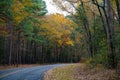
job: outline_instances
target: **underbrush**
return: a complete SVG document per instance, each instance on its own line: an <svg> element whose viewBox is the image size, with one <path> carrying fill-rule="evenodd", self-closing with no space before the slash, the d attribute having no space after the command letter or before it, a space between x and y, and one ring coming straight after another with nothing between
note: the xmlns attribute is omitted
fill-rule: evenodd
<svg viewBox="0 0 120 80"><path fill-rule="evenodd" d="M104 68L101 64L97 64L99 65L92 67L94 66L90 65L88 67L88 64L82 63L82 64L80 63L78 64L73 64L68 66L60 67L53 69L50 70L45 73L44 80L120 80L120 76L118 75L114 69L110 69Z"/></svg>
<svg viewBox="0 0 120 80"><path fill-rule="evenodd" d="M94 73L94 78L96 74L97 75L97 73L100 77L100 79L94 79L97 80L120 80L120 65L116 65L118 66L115 68L113 68L109 67L109 63L108 62L106 57L106 59L104 58L98 58L96 55L96 58L90 58L87 60L86 61L84 65L83 67L82 65L82 70L87 71L89 72L87 73L92 73L96 72L96 73L95 75ZM92 74L91 76L93 76ZM90 80L92 80L91 78Z"/></svg>

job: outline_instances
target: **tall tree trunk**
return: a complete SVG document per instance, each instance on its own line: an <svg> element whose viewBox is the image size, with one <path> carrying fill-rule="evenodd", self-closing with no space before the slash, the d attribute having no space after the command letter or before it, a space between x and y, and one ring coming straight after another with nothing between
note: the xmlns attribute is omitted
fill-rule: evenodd
<svg viewBox="0 0 120 80"><path fill-rule="evenodd" d="M37 45L35 41L34 43L34 48L33 46L34 52L33 51L34 57L34 61L32 62L36 63L37 61Z"/></svg>
<svg viewBox="0 0 120 80"><path fill-rule="evenodd" d="M84 6L84 2L83 4L82 0L81 1L81 6L83 10L85 17L84 15L85 21L84 19L83 24L86 34L86 36L88 48L88 53L89 53L92 58L94 54L93 55L92 49L93 47L91 43L92 42L92 38L89 26L89 24L86 13Z"/></svg>
<svg viewBox="0 0 120 80"><path fill-rule="evenodd" d="M116 67L115 58L115 48L112 40L113 38L114 32L113 19L113 15L112 8L110 2L110 0L104 0L103 4L104 2L103 6L99 5L97 1L98 0L92 0L95 5L97 5L99 11L102 21L102 23L103 21L104 22L100 8L102 8L105 16L106 22L107 23L105 27L105 24L103 23L103 25L105 28L104 28L106 35L108 49L109 57L109 58L112 60L108 62L111 62L110 65L113 69L114 68ZM120 5L117 3L116 3L116 4ZM115 0L117 1L119 0ZM118 13L119 15L119 12Z"/></svg>
<svg viewBox="0 0 120 80"><path fill-rule="evenodd" d="M110 55L109 56L111 60L111 63L110 64L112 68L115 68L116 67L115 60L115 55L114 46L112 41L114 33L113 20L113 16L111 7L110 2L110 0L106 0L105 3L104 13L106 18L107 26L106 27L107 37L108 51Z"/></svg>
<svg viewBox="0 0 120 80"><path fill-rule="evenodd" d="M116 2L117 11L118 15L118 20L120 26L120 1L116 0L115 0Z"/></svg>
<svg viewBox="0 0 120 80"><path fill-rule="evenodd" d="M13 28L12 21L7 21L7 28L9 32L8 33L6 40L7 41L6 44L6 50L7 58L6 56L7 60L7 64L10 65L11 65L12 53L12 42L13 32Z"/></svg>

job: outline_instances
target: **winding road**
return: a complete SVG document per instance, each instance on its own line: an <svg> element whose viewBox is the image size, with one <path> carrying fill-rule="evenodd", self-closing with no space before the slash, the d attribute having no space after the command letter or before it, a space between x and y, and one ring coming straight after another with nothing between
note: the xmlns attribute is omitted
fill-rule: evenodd
<svg viewBox="0 0 120 80"><path fill-rule="evenodd" d="M38 66L26 68L16 68L5 70L0 70L0 80L43 80L43 78L44 72L50 69L61 66L65 66L67 64L53 64L55 65L50 65Z"/></svg>

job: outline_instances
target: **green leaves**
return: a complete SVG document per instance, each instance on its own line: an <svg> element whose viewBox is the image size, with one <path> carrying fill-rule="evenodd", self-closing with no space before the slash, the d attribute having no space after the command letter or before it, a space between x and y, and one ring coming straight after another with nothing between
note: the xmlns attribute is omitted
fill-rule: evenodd
<svg viewBox="0 0 120 80"><path fill-rule="evenodd" d="M11 9L10 8L13 2L13 0L0 0L0 19L2 17L12 19L13 15Z"/></svg>
<svg viewBox="0 0 120 80"><path fill-rule="evenodd" d="M42 16L46 14L47 13L45 1L39 0L35 0L37 1L33 1L34 5L32 8L34 14L36 14L38 16Z"/></svg>

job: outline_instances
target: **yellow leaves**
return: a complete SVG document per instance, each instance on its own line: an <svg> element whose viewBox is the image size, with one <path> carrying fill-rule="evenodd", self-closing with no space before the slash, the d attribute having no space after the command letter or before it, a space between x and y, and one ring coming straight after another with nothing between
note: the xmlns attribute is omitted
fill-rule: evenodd
<svg viewBox="0 0 120 80"><path fill-rule="evenodd" d="M0 34L5 35L7 34L7 31L5 25L6 27L6 24L4 20L0 18Z"/></svg>
<svg viewBox="0 0 120 80"><path fill-rule="evenodd" d="M57 44L61 46L62 44L62 40L58 40L57 43Z"/></svg>
<svg viewBox="0 0 120 80"><path fill-rule="evenodd" d="M49 39L55 42L61 46L68 45L74 46L73 45L73 41L70 39L70 35L75 28L76 27L78 26L74 23L74 22L69 19L64 17L63 15L57 14L51 14L53 15L49 15L44 18L46 19L43 19L43 23L42 23L41 27L47 31L45 33L41 33Z"/></svg>
<svg viewBox="0 0 120 80"><path fill-rule="evenodd" d="M28 13L23 9L27 6L31 6L32 2L29 1L31 0L22 0L22 2L21 2L18 0L14 0L13 5L11 7L13 14L14 14L13 17L15 25L18 25L25 17L29 16L29 13Z"/></svg>
<svg viewBox="0 0 120 80"><path fill-rule="evenodd" d="M57 40L57 44L61 46L67 45L74 46L74 42L68 37L67 38L63 37L65 38L61 38L61 40Z"/></svg>
<svg viewBox="0 0 120 80"><path fill-rule="evenodd" d="M62 44L63 46L66 45L74 46L74 42L71 40L69 36L65 37L64 37L62 41L64 42Z"/></svg>
<svg viewBox="0 0 120 80"><path fill-rule="evenodd" d="M73 41L70 40L66 42L67 45L74 46L74 45Z"/></svg>
<svg viewBox="0 0 120 80"><path fill-rule="evenodd" d="M23 5L27 7L29 7L33 6L33 2L32 4L31 0L22 0Z"/></svg>
<svg viewBox="0 0 120 80"><path fill-rule="evenodd" d="M13 14L14 20L14 22L17 24L19 24L22 20L23 19L21 14L20 11L21 13L24 7L18 0L14 0L14 2L11 8L12 8L13 13L14 15Z"/></svg>
<svg viewBox="0 0 120 80"><path fill-rule="evenodd" d="M23 9L24 6L23 5L20 1L19 3L19 0L14 0L12 7L13 11L18 12L22 9Z"/></svg>
<svg viewBox="0 0 120 80"><path fill-rule="evenodd" d="M16 23L17 24L18 24L22 21L22 17L18 16L15 16L14 19Z"/></svg>

